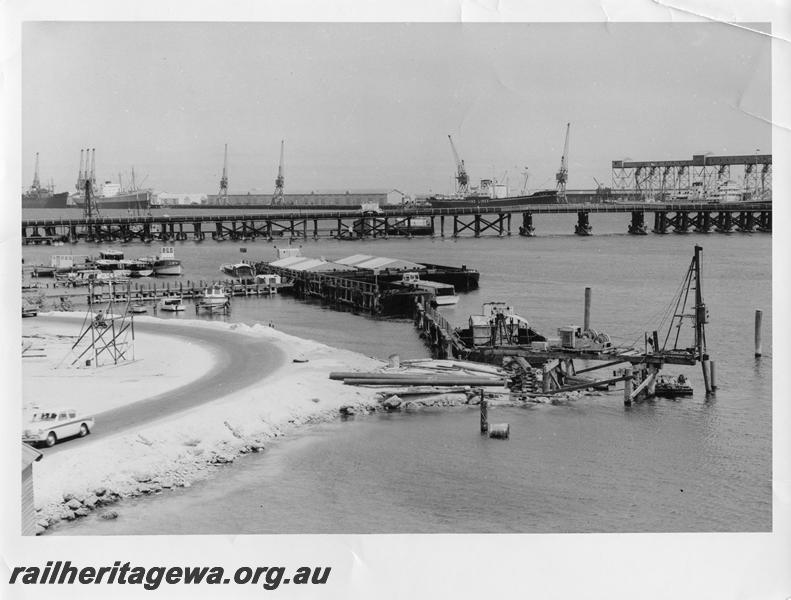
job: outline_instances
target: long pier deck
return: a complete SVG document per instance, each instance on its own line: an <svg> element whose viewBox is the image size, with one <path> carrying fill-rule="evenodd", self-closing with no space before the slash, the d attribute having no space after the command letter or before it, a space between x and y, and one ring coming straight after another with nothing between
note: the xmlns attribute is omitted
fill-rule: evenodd
<svg viewBox="0 0 791 600"><path fill-rule="evenodd" d="M578 216L572 232L578 235L591 235L590 214L619 213L632 215L625 228L628 233L639 235L649 233L645 215L653 215L652 232L659 234L694 230L700 232L772 232L772 202L736 202L732 203L601 203L531 205L492 207L386 209L380 213L340 210L257 211L240 214L120 216L23 220L21 226L23 244L63 242L167 241L242 240L285 238L306 240L323 238L352 239L388 237L396 226L407 232L411 231L413 218L429 219L431 235L442 236L523 235L535 235L534 215L553 214L569 214ZM522 219L520 224L512 223L515 216Z"/></svg>
<svg viewBox="0 0 791 600"><path fill-rule="evenodd" d="M60 298L81 304L114 302L123 303L129 301L137 303L155 302L165 297L178 296L184 299L196 300L201 298L205 289L218 285L222 286L229 296L268 296L276 293L285 286L260 283L248 283L228 280L216 281L188 281L138 283L137 282L121 283L77 287L51 282L22 290L29 294L42 294L46 299Z"/></svg>

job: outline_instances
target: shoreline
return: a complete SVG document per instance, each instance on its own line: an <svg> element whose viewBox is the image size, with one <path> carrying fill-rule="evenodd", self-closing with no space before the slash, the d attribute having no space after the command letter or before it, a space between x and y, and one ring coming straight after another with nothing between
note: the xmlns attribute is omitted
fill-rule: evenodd
<svg viewBox="0 0 791 600"><path fill-rule="evenodd" d="M218 332L251 348L254 342L279 353L271 372L257 372L253 382L227 394L218 388L215 397L180 411L100 437L104 412L97 413L95 434L79 440L68 440L54 447L34 468L37 536L62 520L71 521L99 510L99 518L113 519L119 516L109 507L125 499L159 493L207 479L240 456L264 451L271 441L293 434L302 426L380 411L418 410L426 406L447 407L478 404L478 395L469 390L413 396L403 400L381 388L350 386L329 378L330 371L345 370L370 371L388 366L384 361L281 332L269 326L195 320L172 322L149 317L136 318L136 322L157 324L157 339L167 339L167 352L191 343L180 336L170 336L167 331L190 326L196 339ZM183 385L159 396L171 396L195 384L196 378L188 373L192 363L181 361L175 378ZM215 387L236 376L231 362L207 383ZM489 388L492 405L523 405L503 396L504 388ZM532 398L529 402L544 403L577 399L584 394L572 391L561 398ZM125 368L111 365L94 369L92 375L96 380ZM111 394L125 382L108 382L106 376L98 393ZM144 394L128 400L125 408L147 403L149 394L143 385ZM210 352L214 371L222 358ZM142 356L136 369L146 371L146 357ZM61 369L55 380L75 369Z"/></svg>
<svg viewBox="0 0 791 600"><path fill-rule="evenodd" d="M145 424L97 439L68 440L54 447L60 451L48 453L33 469L38 534L62 519L71 520L119 500L174 487L187 487L196 481L208 477L220 466L231 462L243 454L262 451L269 440L279 437L303 424L339 418L343 405L366 411L375 404L376 390L352 389L328 378L328 372L342 368L368 370L383 366L382 361L285 334L268 326L200 321L179 321L199 334L201 330L220 330L255 339L279 352L283 360L270 372L258 373L255 382L229 394L222 391L222 377L234 377L233 364L228 365L215 383L218 387L214 399ZM166 337L169 323L152 318ZM129 404L151 396L143 385L143 392ZM103 394L113 394L113 386L105 380ZM101 432L102 420L100 411L97 415L96 430ZM111 366L96 368L96 372L119 368ZM60 379L70 371L64 370L53 377ZM189 370L191 363L182 363L181 368ZM184 385L190 377L180 377Z"/></svg>

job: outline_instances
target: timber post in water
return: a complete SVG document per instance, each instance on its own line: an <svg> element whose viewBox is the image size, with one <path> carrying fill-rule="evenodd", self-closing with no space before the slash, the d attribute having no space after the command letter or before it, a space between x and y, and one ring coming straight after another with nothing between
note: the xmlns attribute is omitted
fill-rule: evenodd
<svg viewBox="0 0 791 600"><path fill-rule="evenodd" d="M630 406L632 402L631 396L632 392L632 377L633 371L631 366L627 366L629 367L624 368L624 406Z"/></svg>
<svg viewBox="0 0 791 600"><path fill-rule="evenodd" d="M762 335L761 331L762 321L762 310L758 309L755 312L755 357L759 359L762 355Z"/></svg>
<svg viewBox="0 0 791 600"><path fill-rule="evenodd" d="M584 326L583 331L588 331L590 328L590 319L591 299L592 291L590 287L585 287L584 320Z"/></svg>
<svg viewBox="0 0 791 600"><path fill-rule="evenodd" d="M488 408L486 399L484 397L484 392L482 388L480 391L480 433L483 435L487 434L488 430Z"/></svg>

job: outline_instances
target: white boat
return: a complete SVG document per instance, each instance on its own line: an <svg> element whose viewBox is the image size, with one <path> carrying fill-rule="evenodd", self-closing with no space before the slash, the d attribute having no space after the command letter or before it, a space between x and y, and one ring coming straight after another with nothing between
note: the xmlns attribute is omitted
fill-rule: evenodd
<svg viewBox="0 0 791 600"><path fill-rule="evenodd" d="M104 260L120 261L124 259L124 255L123 251L115 249L108 249L99 252L99 259Z"/></svg>
<svg viewBox="0 0 791 600"><path fill-rule="evenodd" d="M119 264L119 268L127 272L129 277L137 278L150 276L154 273L153 266L153 262L145 259L132 259L128 260L122 260Z"/></svg>
<svg viewBox="0 0 791 600"><path fill-rule="evenodd" d="M412 288L430 292L434 295L433 301L439 306L447 306L457 304L459 299L455 292L454 285L424 280L421 280L418 273L409 272L403 274L402 280L402 284Z"/></svg>
<svg viewBox="0 0 791 600"><path fill-rule="evenodd" d="M185 309L184 305L180 296L169 296L161 299L158 304L158 309L162 311L171 312L175 312L184 311Z"/></svg>
<svg viewBox="0 0 791 600"><path fill-rule="evenodd" d="M204 290L199 303L204 306L223 306L229 302L229 297L224 288L218 284Z"/></svg>
<svg viewBox="0 0 791 600"><path fill-rule="evenodd" d="M152 266L154 275L159 276L180 276L182 272L181 260L175 259L174 247L162 247Z"/></svg>
<svg viewBox="0 0 791 600"><path fill-rule="evenodd" d="M147 313L147 307L141 304L134 304L130 306L129 311L130 312L134 314L138 314Z"/></svg>

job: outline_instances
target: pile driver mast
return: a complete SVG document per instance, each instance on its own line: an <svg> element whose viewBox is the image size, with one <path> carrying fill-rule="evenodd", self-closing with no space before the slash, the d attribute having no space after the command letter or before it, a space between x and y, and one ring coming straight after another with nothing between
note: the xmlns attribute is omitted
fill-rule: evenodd
<svg viewBox="0 0 791 600"><path fill-rule="evenodd" d="M563 154L561 160L561 165L559 170L556 175L558 200L561 202L567 202L566 191L566 185L568 177L568 161L569 139L570 123L567 123L566 133Z"/></svg>
<svg viewBox="0 0 791 600"><path fill-rule="evenodd" d="M453 142L450 133L448 136L456 164L457 170L456 179L457 183L457 187L456 191L458 195L466 195L469 191L469 178L466 172L464 161L460 158Z"/></svg>
<svg viewBox="0 0 791 600"><path fill-rule="evenodd" d="M281 140L280 158L278 172L275 183L275 189L273 194L272 203L274 205L282 205L284 201L284 172L283 168L284 156L284 140Z"/></svg>

